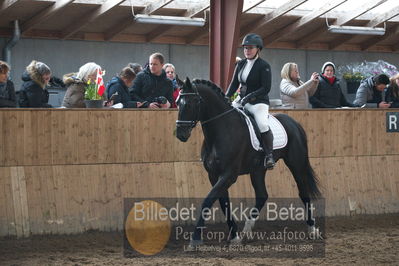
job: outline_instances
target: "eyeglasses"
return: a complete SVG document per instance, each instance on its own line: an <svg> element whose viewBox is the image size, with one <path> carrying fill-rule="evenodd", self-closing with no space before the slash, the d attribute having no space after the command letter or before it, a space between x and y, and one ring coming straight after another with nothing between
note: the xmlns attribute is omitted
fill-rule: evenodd
<svg viewBox="0 0 399 266"><path fill-rule="evenodd" d="M255 46L244 46L244 49L247 50L251 50L257 47Z"/></svg>

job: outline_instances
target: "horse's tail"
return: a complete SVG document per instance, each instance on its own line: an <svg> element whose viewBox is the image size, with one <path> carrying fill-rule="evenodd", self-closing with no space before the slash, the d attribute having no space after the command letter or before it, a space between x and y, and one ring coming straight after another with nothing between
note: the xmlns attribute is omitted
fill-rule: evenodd
<svg viewBox="0 0 399 266"><path fill-rule="evenodd" d="M301 179L300 182L302 182L302 187L305 191L306 195L312 199L316 199L320 197L321 193L319 189L319 180L310 163L308 153L308 149L307 136L305 131L302 126L298 123L297 123L299 131L303 138L302 138L304 142L305 156L305 164L303 168L303 174Z"/></svg>

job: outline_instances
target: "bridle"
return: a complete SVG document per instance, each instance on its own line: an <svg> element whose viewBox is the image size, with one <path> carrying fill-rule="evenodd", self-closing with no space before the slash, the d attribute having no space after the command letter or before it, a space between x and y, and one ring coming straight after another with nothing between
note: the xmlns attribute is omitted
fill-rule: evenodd
<svg viewBox="0 0 399 266"><path fill-rule="evenodd" d="M176 126L179 127L187 127L194 128L198 122L199 120L200 109L200 105L199 105L197 113L195 120L176 120ZM181 97L186 96L193 96L197 98L198 103L200 103L202 100L201 96L197 93L199 92L188 93L180 92L180 93L176 102L178 103L181 99Z"/></svg>
<svg viewBox="0 0 399 266"><path fill-rule="evenodd" d="M200 119L199 118L200 111L201 105L199 104L198 107L197 113L197 117L193 120L177 120L176 122L176 126L179 127L187 127L194 128ZM228 110L209 119L205 121L202 121L201 124L202 126L210 122L222 117L227 114L235 110L235 108L232 108ZM202 101L202 99L198 92L192 92L188 93L180 93L179 96L178 102L182 96L192 96L197 97L198 101L200 104Z"/></svg>

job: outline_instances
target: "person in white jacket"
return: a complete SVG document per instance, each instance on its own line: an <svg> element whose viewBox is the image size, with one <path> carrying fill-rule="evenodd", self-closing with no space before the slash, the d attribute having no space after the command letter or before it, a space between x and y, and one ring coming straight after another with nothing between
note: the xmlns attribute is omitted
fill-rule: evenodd
<svg viewBox="0 0 399 266"><path fill-rule="evenodd" d="M313 72L310 79L306 82L301 81L299 73L297 64L290 62L284 65L281 72L281 76L282 80L280 84L280 94L283 106L290 108L297 109L305 109L309 108L309 97L313 95L317 89L319 81L319 73Z"/></svg>

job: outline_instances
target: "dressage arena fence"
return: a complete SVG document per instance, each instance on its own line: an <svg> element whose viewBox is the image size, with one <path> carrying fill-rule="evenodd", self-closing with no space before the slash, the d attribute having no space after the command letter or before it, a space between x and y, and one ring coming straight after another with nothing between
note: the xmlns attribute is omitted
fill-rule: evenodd
<svg viewBox="0 0 399 266"><path fill-rule="evenodd" d="M73 110L57 109L1 109L0 117L0 236L26 237L35 234L67 234L95 230L107 231L123 229L123 198L153 198L157 197L178 198L204 197L211 188L205 171L200 160L200 151L203 138L200 125L196 126L188 143L181 143L174 135L177 110L131 110L77 109ZM310 161L320 181L321 190L326 200L326 216L393 213L399 211L399 133L386 133L386 110L373 110L343 109L339 110L275 110L289 115L301 123L307 133ZM298 192L293 177L283 162L279 162L273 171L268 171L266 178L269 197L297 197ZM248 176L241 176L230 190L230 197L253 198L254 194Z"/></svg>

